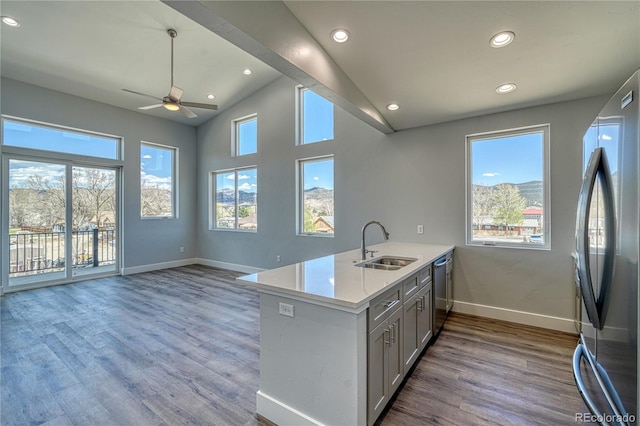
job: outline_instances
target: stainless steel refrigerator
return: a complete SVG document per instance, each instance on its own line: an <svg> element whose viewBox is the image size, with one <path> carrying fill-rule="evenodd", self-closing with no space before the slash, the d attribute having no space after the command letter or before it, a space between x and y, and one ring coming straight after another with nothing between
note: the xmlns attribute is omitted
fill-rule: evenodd
<svg viewBox="0 0 640 426"><path fill-rule="evenodd" d="M576 421L616 425L635 424L638 420L638 309L639 299L638 260L640 240L639 227L639 209L640 75L639 70L625 83L600 112L585 134L583 142L583 181L578 202L576 233L576 279L583 303L580 323L580 337L573 359L574 380L586 406L585 413L576 413Z"/></svg>

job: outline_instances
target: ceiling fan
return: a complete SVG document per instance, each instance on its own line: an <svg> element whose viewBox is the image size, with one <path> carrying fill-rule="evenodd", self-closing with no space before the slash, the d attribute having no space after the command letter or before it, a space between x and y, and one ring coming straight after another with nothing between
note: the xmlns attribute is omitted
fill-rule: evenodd
<svg viewBox="0 0 640 426"><path fill-rule="evenodd" d="M177 35L177 31L173 29L168 29L167 32L171 39L171 88L169 94L161 98L127 89L122 89L123 91L151 98L162 102L162 103L139 107L137 109L145 110L163 107L170 111L179 111L189 118L194 118L198 116L187 107L199 108L213 110L218 110L218 105L182 101L181 98L184 91L173 84L173 67L174 63L173 58L173 40Z"/></svg>

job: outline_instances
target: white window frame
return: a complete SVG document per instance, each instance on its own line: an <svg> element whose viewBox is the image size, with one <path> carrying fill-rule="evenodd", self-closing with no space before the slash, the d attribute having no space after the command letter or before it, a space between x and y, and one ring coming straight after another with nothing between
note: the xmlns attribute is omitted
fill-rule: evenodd
<svg viewBox="0 0 640 426"><path fill-rule="evenodd" d="M296 146L309 145L322 142L327 142L335 140L335 104L327 99L324 99L332 103L334 112L333 119L333 138L308 142L304 142L304 98L303 93L306 91L311 91L315 93L319 96L316 92L302 85L296 86L295 105L296 116L295 119L295 142Z"/></svg>
<svg viewBox="0 0 640 426"><path fill-rule="evenodd" d="M258 138L257 133L258 119L257 112L249 115L232 120L231 133L231 156L235 157L240 156L244 156L253 155L258 152ZM241 124L256 120L256 151L251 153L244 154L240 154L240 132L239 128Z"/></svg>
<svg viewBox="0 0 640 426"><path fill-rule="evenodd" d="M242 167L218 170L209 172L208 193L209 191L209 230L216 231L246 232L251 233L258 233L258 216L256 214L256 229L243 229L238 227L239 220L238 189L238 174L245 170L256 170L256 185L259 180L258 177L258 166L256 165ZM235 203L235 218L236 228L222 228L217 226L217 210L216 206L217 198L217 176L220 174L227 174L230 173L234 173Z"/></svg>
<svg viewBox="0 0 640 426"><path fill-rule="evenodd" d="M178 182L179 168L179 147L161 144L145 141L140 141L140 151L144 145L145 146L157 149L161 149L171 151L173 151L171 174L172 179L171 180L171 204L172 214L168 216L145 216L142 212L142 170L140 167L140 197L139 195L140 207L139 212L142 220L171 219L179 219L179 186Z"/></svg>
<svg viewBox="0 0 640 426"><path fill-rule="evenodd" d="M331 154L332 155L327 155L305 158L296 160L296 232L298 236L309 236L316 237L333 238L336 232L334 227L334 233L307 232L303 230L304 222L304 164L306 163L324 161L331 159L333 163L333 174L334 194L333 199L335 213L335 155ZM334 221L335 219L335 214L334 212Z"/></svg>
<svg viewBox="0 0 640 426"><path fill-rule="evenodd" d="M466 166L466 245L471 246L513 248L523 249L544 250L551 250L551 215L550 190L551 186L550 179L550 126L549 123L497 131L472 134L466 136L465 152ZM473 174L472 143L479 141L537 133L543 133L543 226L544 244L523 243L514 243L473 239Z"/></svg>

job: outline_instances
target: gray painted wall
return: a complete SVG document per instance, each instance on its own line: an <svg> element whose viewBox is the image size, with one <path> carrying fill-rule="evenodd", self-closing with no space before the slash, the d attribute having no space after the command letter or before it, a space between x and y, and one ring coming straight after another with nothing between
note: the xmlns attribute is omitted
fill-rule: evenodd
<svg viewBox="0 0 640 426"><path fill-rule="evenodd" d="M573 316L573 294L571 254L574 243L575 208L581 177L581 136L607 98L599 97L480 117L384 135L341 110L336 108L335 141L294 147L294 112L295 82L283 77L196 129L183 125L3 78L0 111L4 114L82 129L124 136L124 268L134 269L196 258L259 268L269 268L359 247L361 225L372 219L380 220L390 232L392 240L411 242L456 244L454 297L456 301L565 318ZM465 134L542 124L551 124L551 198L552 250L548 251L465 246ZM295 236L295 160L325 154L335 154L336 236L332 238ZM208 173L212 171L257 164L259 176L259 232L208 231ZM179 219L141 220L139 214L139 144L141 140L179 147ZM259 154L230 158L231 119L258 113ZM383 239L373 227L368 233L368 242L375 243ZM416 235L416 224L424 224L425 235ZM179 246L185 246L185 253L178 253Z"/></svg>
<svg viewBox="0 0 640 426"><path fill-rule="evenodd" d="M607 99L600 97L502 113L403 131L390 135L382 134L337 108L335 112L335 140L303 146L294 146L294 116L295 82L283 77L198 128L198 258L260 268L270 268L359 247L361 225L372 219L382 221L396 241L452 244L456 245L454 299L458 301L568 319L573 317L574 291L571 256L574 245L575 208L581 180L582 135ZM551 125L551 251L465 246L465 138L467 134L508 129L547 123ZM325 154L335 154L335 214L336 234L334 238L295 236L295 160ZM208 230L208 174L212 171L250 165L258 165L258 233ZM258 114L258 154L242 157L230 158L231 120L251 114ZM373 227L368 233L368 242L381 242L381 235ZM416 234L417 224L424 224L425 235ZM276 263L276 255L281 255L281 264Z"/></svg>
<svg viewBox="0 0 640 426"><path fill-rule="evenodd" d="M124 140L123 195L124 214L123 221L124 237L123 268L145 267L149 265L190 259L195 257L196 177L195 167L196 159L196 128L130 111L9 79L3 78L1 82L1 99L0 110L2 114L86 130L121 136ZM140 140L179 147L179 219L140 219ZM179 246L185 246L185 253L179 253Z"/></svg>

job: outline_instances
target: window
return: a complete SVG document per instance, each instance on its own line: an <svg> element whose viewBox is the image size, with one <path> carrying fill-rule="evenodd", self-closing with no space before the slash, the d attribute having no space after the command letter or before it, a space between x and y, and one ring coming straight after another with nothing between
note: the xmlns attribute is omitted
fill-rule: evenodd
<svg viewBox="0 0 640 426"><path fill-rule="evenodd" d="M548 166L549 162L549 125L542 125L526 128L485 134L467 135L467 245L481 245L536 248L550 249L549 190Z"/></svg>
<svg viewBox="0 0 640 426"><path fill-rule="evenodd" d="M177 217L176 207L177 203L176 179L177 149L172 147L165 146L143 142L141 145L141 167L140 171L141 181L141 216L144 218L168 218Z"/></svg>
<svg viewBox="0 0 640 426"><path fill-rule="evenodd" d="M308 89L299 86L297 94L298 108L298 120L297 118L298 134L297 139L299 145L312 143L334 139L334 104Z"/></svg>
<svg viewBox="0 0 640 426"><path fill-rule="evenodd" d="M75 130L57 126L47 125L26 121L4 118L3 123L3 144L9 146L50 151L61 153L96 157L115 160L120 159L120 138Z"/></svg>
<svg viewBox="0 0 640 426"><path fill-rule="evenodd" d="M298 160L298 169L299 197L298 210L299 234L312 235L334 235L334 161L333 156Z"/></svg>
<svg viewBox="0 0 640 426"><path fill-rule="evenodd" d="M257 116L255 115L250 116L235 120L233 122L232 136L233 140L232 152L234 156L239 156L257 153Z"/></svg>
<svg viewBox="0 0 640 426"><path fill-rule="evenodd" d="M257 231L257 168L236 169L212 172L210 178L212 199L211 203L212 209L210 228L250 231Z"/></svg>

